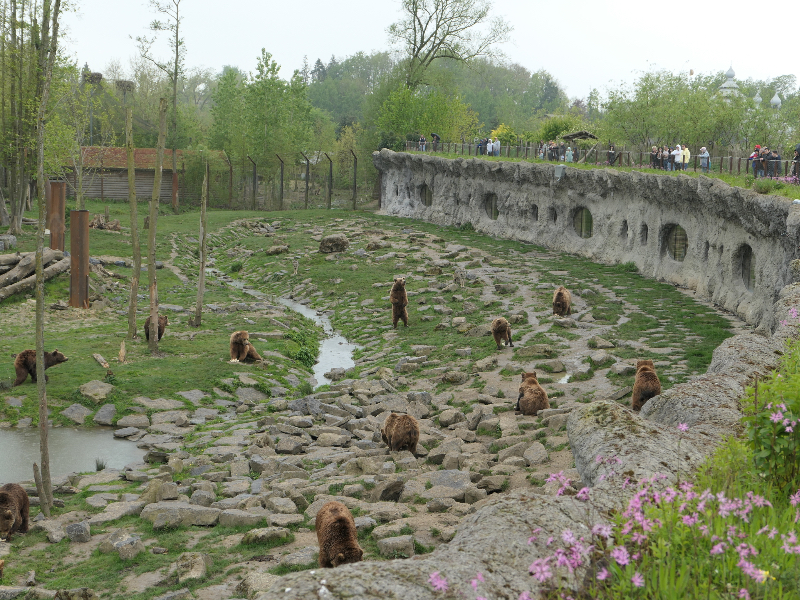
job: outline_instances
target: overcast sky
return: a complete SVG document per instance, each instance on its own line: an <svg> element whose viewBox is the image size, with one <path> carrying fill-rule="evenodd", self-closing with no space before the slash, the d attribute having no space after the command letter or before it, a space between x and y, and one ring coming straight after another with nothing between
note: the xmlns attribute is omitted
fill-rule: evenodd
<svg viewBox="0 0 800 600"><path fill-rule="evenodd" d="M593 86L601 89L634 79L639 72L654 68L710 74L733 66L738 79L765 79L788 74L799 75L795 39L800 7L796 2L759 4L720 2L649 2L645 0L492 0L493 15L501 16L514 27L510 41L501 47L509 59L533 71L545 69L558 79L570 97L585 97ZM217 70L228 64L252 72L263 46L282 68L280 76L288 78L294 69L301 69L304 54L312 65L320 57L326 64L332 54L342 58L357 52L388 50L386 28L400 17L398 0L305 0L301 2L261 0L183 0L181 4L188 67L204 66ZM64 14L65 46L81 65L88 63L93 71L101 70L114 58L127 68L129 58L136 54L136 43L130 38L147 33L148 25L155 15L144 0L74 0L78 11ZM169 57L165 44L159 55Z"/></svg>

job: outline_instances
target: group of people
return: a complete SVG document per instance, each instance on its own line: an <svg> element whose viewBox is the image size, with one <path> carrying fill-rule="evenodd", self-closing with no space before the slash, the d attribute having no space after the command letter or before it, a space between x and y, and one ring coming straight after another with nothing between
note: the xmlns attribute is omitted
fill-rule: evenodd
<svg viewBox="0 0 800 600"><path fill-rule="evenodd" d="M782 158L776 149L771 150L766 146L756 145L753 151L748 158L752 165L752 173L755 178L772 177L779 177L781 174L781 164ZM798 160L798 145L795 151L794 161ZM796 171L796 161L793 164L793 171Z"/></svg>
<svg viewBox="0 0 800 600"><path fill-rule="evenodd" d="M538 141L538 148L539 158L543 160L558 161L564 161L570 163L574 161L574 155L571 147L565 145L563 141L558 144L553 139L548 142Z"/></svg>
<svg viewBox="0 0 800 600"><path fill-rule="evenodd" d="M418 147L420 151L425 152L427 145L427 141L424 135L421 135L418 142ZM433 151L436 152L438 143L440 140L440 136L435 133L431 133L431 140L433 144Z"/></svg>
<svg viewBox="0 0 800 600"><path fill-rule="evenodd" d="M496 156L500 156L501 143L497 137L493 138L490 137L479 139L477 143L477 152L479 155Z"/></svg>
<svg viewBox="0 0 800 600"><path fill-rule="evenodd" d="M669 146L652 146L650 155L652 168L667 171L674 171L687 170L691 156L691 152L686 145L677 144L673 147ZM701 147L698 156L703 173L708 172L710 164L710 155L705 147Z"/></svg>

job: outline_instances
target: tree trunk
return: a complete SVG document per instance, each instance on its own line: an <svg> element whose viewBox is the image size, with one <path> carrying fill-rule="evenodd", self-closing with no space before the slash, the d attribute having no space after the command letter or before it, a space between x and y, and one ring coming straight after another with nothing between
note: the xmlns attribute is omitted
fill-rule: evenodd
<svg viewBox="0 0 800 600"><path fill-rule="evenodd" d="M150 205L148 247L148 271L150 302L150 314L149 347L151 353L156 353L158 349L158 305L156 275L156 265L155 252L157 223L159 200L162 176L166 131L167 99L161 97L159 109L159 129L153 191Z"/></svg>
<svg viewBox="0 0 800 600"><path fill-rule="evenodd" d="M178 214L178 195L177 176L177 138L178 134L177 123L177 91L179 68L179 59L180 43L179 30L180 24L179 7L180 1L175 4L175 45L174 68L172 76L173 82L173 95L172 102L173 106L172 117L173 122L172 155L172 208L174 213Z"/></svg>
<svg viewBox="0 0 800 600"><path fill-rule="evenodd" d="M207 250L207 200L209 180L209 165L206 161L203 185L201 196L201 212L200 233L199 248L200 260L198 290L194 321L194 327L201 327L202 311L205 282L206 254Z"/></svg>
<svg viewBox="0 0 800 600"><path fill-rule="evenodd" d="M141 271L141 252L138 228L137 201L135 187L135 173L134 152L132 130L132 109L128 108L126 118L126 137L128 180L128 195L130 207L132 247L134 263L129 300L128 321L128 339L135 339L137 335L136 315L138 290Z"/></svg>

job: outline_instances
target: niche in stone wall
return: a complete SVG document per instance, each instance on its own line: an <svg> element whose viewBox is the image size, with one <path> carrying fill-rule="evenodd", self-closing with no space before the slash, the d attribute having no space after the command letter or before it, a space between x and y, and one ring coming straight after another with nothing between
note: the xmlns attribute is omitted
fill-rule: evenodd
<svg viewBox="0 0 800 600"><path fill-rule="evenodd" d="M499 215L499 211L497 206L498 202L497 194L492 193L487 193L484 197L483 207L488 217L493 220L497 220Z"/></svg>
<svg viewBox="0 0 800 600"><path fill-rule="evenodd" d="M739 271L742 283L748 291L753 291L756 282L755 267L755 258L751 247L744 243L738 250L734 258L734 272Z"/></svg>
<svg viewBox="0 0 800 600"><path fill-rule="evenodd" d="M643 223L640 229L640 233L639 237L641 245L647 245L648 239L648 232L649 232L647 224Z"/></svg>
<svg viewBox="0 0 800 600"><path fill-rule="evenodd" d="M549 207L548 210L548 221L552 223L552 224L556 224L557 220L557 212L555 208L556 207Z"/></svg>
<svg viewBox="0 0 800 600"><path fill-rule="evenodd" d="M433 192L431 188L426 184L421 185L419 191L419 196L421 201L424 206L431 206L433 199Z"/></svg>
<svg viewBox="0 0 800 600"><path fill-rule="evenodd" d="M586 207L581 207L576 210L573 217L573 225L576 232L582 239L591 238L593 234L593 220L590 212Z"/></svg>
<svg viewBox="0 0 800 600"><path fill-rule="evenodd" d="M534 204L531 209L531 217L533 221L537 221L539 220L538 209L538 205Z"/></svg>
<svg viewBox="0 0 800 600"><path fill-rule="evenodd" d="M620 231L620 236L623 240L627 240L628 236L628 224L627 220L623 220L623 222Z"/></svg>
<svg viewBox="0 0 800 600"><path fill-rule="evenodd" d="M668 255L674 260L681 262L685 259L688 247L688 240L686 232L680 225L674 224L669 224L664 229L664 246Z"/></svg>

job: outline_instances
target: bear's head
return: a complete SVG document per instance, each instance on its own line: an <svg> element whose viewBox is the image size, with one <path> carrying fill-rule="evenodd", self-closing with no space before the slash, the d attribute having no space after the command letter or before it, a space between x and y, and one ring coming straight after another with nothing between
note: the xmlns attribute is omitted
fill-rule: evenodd
<svg viewBox="0 0 800 600"><path fill-rule="evenodd" d="M525 373L522 373L522 382L534 383L538 383L537 375L535 371L531 372Z"/></svg>
<svg viewBox="0 0 800 600"><path fill-rule="evenodd" d="M239 343L245 345L249 345L249 333L246 331L237 331L232 334L231 339L231 343Z"/></svg>
<svg viewBox="0 0 800 600"><path fill-rule="evenodd" d="M6 540L13 529L16 522L15 515L16 513L7 507L13 502L11 498L7 493L3 492L0 495L0 522L0 540Z"/></svg>
<svg viewBox="0 0 800 600"><path fill-rule="evenodd" d="M168 316L164 315L160 315L159 318L159 323L165 327L169 324L169 321Z"/></svg>
<svg viewBox="0 0 800 600"><path fill-rule="evenodd" d="M637 360L636 366L638 371L643 369L646 370L650 370L654 371L655 369L654 364L652 360Z"/></svg>
<svg viewBox="0 0 800 600"><path fill-rule="evenodd" d="M361 561L363 556L363 550L357 546L356 547L347 549L343 552L338 553L331 561L334 567L337 567L343 564L355 563Z"/></svg>
<svg viewBox="0 0 800 600"><path fill-rule="evenodd" d="M63 363L68 361L68 358L62 353L56 349L51 353L46 353L45 360L48 366L51 366Z"/></svg>
<svg viewBox="0 0 800 600"><path fill-rule="evenodd" d="M403 277L397 277L395 278L394 279L394 283L393 288L397 289L404 288L405 286L405 278Z"/></svg>

